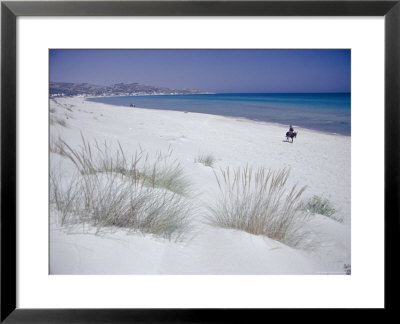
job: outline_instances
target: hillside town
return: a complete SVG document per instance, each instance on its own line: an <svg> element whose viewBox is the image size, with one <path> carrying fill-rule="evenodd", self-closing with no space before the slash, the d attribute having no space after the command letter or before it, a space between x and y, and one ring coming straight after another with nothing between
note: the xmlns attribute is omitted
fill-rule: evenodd
<svg viewBox="0 0 400 324"><path fill-rule="evenodd" d="M203 93L196 89L180 89L180 90L148 85L137 83L118 83L113 85L107 86L96 85L87 83L78 83L56 82L50 82L49 93L50 98L61 97L68 97L79 96L83 97L114 96L124 96L147 95L195 94Z"/></svg>

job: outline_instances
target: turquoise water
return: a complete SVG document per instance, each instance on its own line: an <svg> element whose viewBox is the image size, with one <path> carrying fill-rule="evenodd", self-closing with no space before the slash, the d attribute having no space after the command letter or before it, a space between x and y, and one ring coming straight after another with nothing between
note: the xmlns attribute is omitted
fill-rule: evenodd
<svg viewBox="0 0 400 324"><path fill-rule="evenodd" d="M166 110L184 111L245 118L253 120L271 122L286 125L293 124L295 128L298 127L351 136L351 95L347 93L296 94L210 94L176 95L134 96L99 97L86 100L121 106L128 106L133 103L136 107Z"/></svg>

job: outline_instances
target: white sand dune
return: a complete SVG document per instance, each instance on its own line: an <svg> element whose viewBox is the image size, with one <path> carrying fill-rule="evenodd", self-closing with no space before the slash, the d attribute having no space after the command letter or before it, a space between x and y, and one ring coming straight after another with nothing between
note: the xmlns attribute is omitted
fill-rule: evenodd
<svg viewBox="0 0 400 324"><path fill-rule="evenodd" d="M117 230L101 235L69 231L58 225L55 214L51 213L50 240L50 270L52 274L308 274L335 273L344 274L344 264L351 264L350 225L350 151L351 137L297 128L298 136L293 143L288 143L284 137L287 127L280 125L241 119L194 113L121 107L85 101L78 98L61 98L50 102L50 117L53 121L50 128L50 136L54 138L60 137L76 149L82 144L81 133L89 143L94 140L112 143L119 141L127 154L134 154L140 147L151 156L160 151L165 152L170 148L193 185L191 199L200 208L192 215L194 226L188 238L180 243L142 234L129 234L122 230ZM204 224L203 206L217 197L218 189L213 170L247 166L278 170L288 166L291 170L289 184L307 186L305 197L316 195L328 198L337 211L335 216L343 219L343 224L321 215L315 215L305 226L313 233L314 247L312 251L295 249L266 237L253 235L239 230L219 228ZM51 153L51 167L67 173L72 166L63 156ZM195 162L195 158L202 154L211 154L216 160L212 168Z"/></svg>

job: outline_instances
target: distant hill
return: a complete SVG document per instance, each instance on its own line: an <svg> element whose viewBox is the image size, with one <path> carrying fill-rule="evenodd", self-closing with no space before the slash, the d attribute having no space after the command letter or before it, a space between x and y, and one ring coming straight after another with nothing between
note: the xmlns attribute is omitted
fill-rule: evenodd
<svg viewBox="0 0 400 324"><path fill-rule="evenodd" d="M141 84L139 83L119 83L108 86L102 86L84 83L50 82L50 87L49 91L50 97L80 96L102 96L145 95L154 94L152 95L163 94L190 94L203 93L196 89L183 89L179 90Z"/></svg>

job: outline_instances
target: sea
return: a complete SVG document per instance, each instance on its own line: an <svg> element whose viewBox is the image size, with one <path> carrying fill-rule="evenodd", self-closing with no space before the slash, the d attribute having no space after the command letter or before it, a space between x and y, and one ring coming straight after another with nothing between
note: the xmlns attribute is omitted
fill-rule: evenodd
<svg viewBox="0 0 400 324"><path fill-rule="evenodd" d="M200 94L166 95L124 96L87 98L86 100L120 106L128 106L132 104L136 107L154 109L181 111L193 112L250 119L250 120L282 124L287 128L291 123L295 128L305 128L335 134L351 136L351 93L281 93L277 94L255 93L221 93L219 94Z"/></svg>

